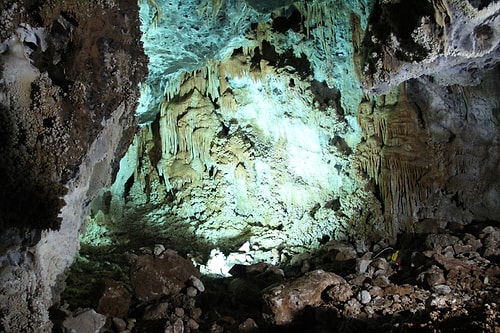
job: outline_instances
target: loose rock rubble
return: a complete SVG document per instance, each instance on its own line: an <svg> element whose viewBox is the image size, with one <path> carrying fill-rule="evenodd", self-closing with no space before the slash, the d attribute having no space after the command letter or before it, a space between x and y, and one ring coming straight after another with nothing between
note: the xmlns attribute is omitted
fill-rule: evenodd
<svg viewBox="0 0 500 333"><path fill-rule="evenodd" d="M400 237L396 245L387 246L383 241L368 247L362 253L353 245L346 242L330 241L315 253L299 255L278 267L271 264L234 265L230 271L231 277L221 278L202 276L190 261L171 250L155 251L151 249L148 254L132 255L130 284L110 279L101 280L98 290L97 312L91 309L80 309L69 311L67 305L51 311L58 314L55 327L62 332L163 332L170 333L193 332L237 332L241 333L260 332L398 332L500 332L499 311L500 297L498 244L500 229L492 226L476 227L456 233L413 234Z"/></svg>

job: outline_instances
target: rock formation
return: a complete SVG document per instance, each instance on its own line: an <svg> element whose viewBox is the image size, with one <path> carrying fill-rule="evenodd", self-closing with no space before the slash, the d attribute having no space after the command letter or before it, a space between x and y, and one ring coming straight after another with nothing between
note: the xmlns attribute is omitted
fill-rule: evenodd
<svg viewBox="0 0 500 333"><path fill-rule="evenodd" d="M499 120L500 2L468 0L255 1L245 0L141 0L37 1L19 0L0 3L0 116L2 120L0 162L0 331L50 331L49 308L55 304L65 330L134 330L133 316L127 319L127 309L136 309L167 332L234 329L250 332L264 325L288 325L299 317L308 322L311 316L328 328L321 315L371 316L377 313L391 314L427 304L444 308L451 304L449 283L464 276L450 266L461 265L465 272L487 272L488 279L497 283L494 263L482 261L478 256L494 258L497 231L493 225L500 220ZM298 268L303 277L285 282L275 268L258 272L280 286L264 291L267 316L229 319L203 317L194 299L205 289L193 264L179 256L186 256L207 276L235 275L237 267L264 263ZM420 286L391 286L389 265L369 252L381 244L396 246L401 233L429 233L427 259L417 274ZM70 267L81 245L82 249L68 281L64 302L98 285L108 290L96 304L84 304L99 310L68 310L58 302ZM246 310L254 312L266 283L234 279L227 283L230 296L241 295ZM334 262L354 262L358 276L339 275L332 269L302 258L322 255L318 248L334 250ZM474 238L462 235L450 242L438 234L482 222L492 225ZM156 274L154 289L131 296L126 289ZM324 285L311 291L313 298L293 290L308 286L319 276ZM187 268L181 279L172 272L172 266ZM470 282L491 293L486 281ZM489 252L477 254L479 241ZM390 299L391 293L401 293L404 299ZM474 264L463 262L465 257L475 258ZM278 309L285 298L289 308ZM333 289L346 296L339 300ZM108 305L119 299L116 309Z"/></svg>
<svg viewBox="0 0 500 333"><path fill-rule="evenodd" d="M1 57L2 79L0 83L2 131L1 138L1 245L0 302L1 330L12 332L34 332L47 331L51 328L47 309L56 301L63 286L64 273L72 262L79 247L79 235L83 228L88 204L98 193L101 187L110 185L119 162L129 145L137 128L134 113L139 95L138 83L144 79L147 69L147 60L139 42L140 35L137 5L130 3L63 1L32 2L28 1L4 1L1 5Z"/></svg>

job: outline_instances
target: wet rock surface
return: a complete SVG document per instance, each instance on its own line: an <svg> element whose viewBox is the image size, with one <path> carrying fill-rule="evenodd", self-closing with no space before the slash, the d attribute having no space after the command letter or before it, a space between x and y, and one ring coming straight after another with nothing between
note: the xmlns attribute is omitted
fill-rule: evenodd
<svg viewBox="0 0 500 333"><path fill-rule="evenodd" d="M366 251L357 251L355 246L345 242L330 241L317 251L283 263L279 267L269 264L233 265L230 277L201 276L188 260L170 250L164 252L155 258L152 249L142 249L147 254L131 255L131 280L148 290L161 290L146 298L143 289L130 287L133 292L132 303L126 316L107 315L106 323L99 332L348 332L499 332L500 277L499 258L491 253L489 237L500 230L496 226L472 225L457 233L441 233L402 235L394 246L389 246L382 241L366 246ZM158 272L152 269L144 270L140 279L133 278L138 267L155 266L151 263L163 261L175 266L177 271L162 271L163 280L158 280ZM81 313L92 313L90 309L69 311L68 304L57 309L63 328ZM179 283L174 289L169 279L175 276ZM117 281L107 283L116 289ZM89 321L94 321L95 314Z"/></svg>

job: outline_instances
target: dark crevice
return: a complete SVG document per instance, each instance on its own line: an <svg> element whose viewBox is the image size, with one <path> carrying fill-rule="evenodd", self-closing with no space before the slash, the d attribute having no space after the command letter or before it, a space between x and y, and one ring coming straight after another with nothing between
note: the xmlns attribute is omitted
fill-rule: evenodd
<svg viewBox="0 0 500 333"><path fill-rule="evenodd" d="M280 33L285 33L289 30L296 32L302 31L303 23L302 17L299 11L294 7L293 7L285 14L289 14L286 16L282 16L276 17L273 21L272 25L272 29Z"/></svg>
<svg viewBox="0 0 500 333"><path fill-rule="evenodd" d="M286 51L282 54L278 54L273 46L267 41L263 41L261 46L260 52L256 52L255 56L251 59L252 63L252 68L259 68L261 60L267 60L271 66L278 68L282 68L288 66L292 66L303 80L312 74L311 66L309 61L306 56L302 53L300 58L296 57L291 49Z"/></svg>

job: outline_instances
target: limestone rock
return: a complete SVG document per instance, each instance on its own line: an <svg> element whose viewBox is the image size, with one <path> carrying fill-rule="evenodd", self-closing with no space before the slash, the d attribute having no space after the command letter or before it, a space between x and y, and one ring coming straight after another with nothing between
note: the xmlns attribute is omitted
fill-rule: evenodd
<svg viewBox="0 0 500 333"><path fill-rule="evenodd" d="M76 333L98 333L103 326L105 325L106 321L106 316L97 313L93 310L90 309L83 312L74 317L67 318L63 323L63 327L65 328L67 332Z"/></svg>
<svg viewBox="0 0 500 333"><path fill-rule="evenodd" d="M484 239L484 254L483 254L485 257L490 256L499 256L500 254L500 230L499 228L490 226L490 227L485 228L482 232Z"/></svg>
<svg viewBox="0 0 500 333"><path fill-rule="evenodd" d="M238 326L238 332L241 333L254 333L259 332L259 328L255 321L251 318L248 318Z"/></svg>
<svg viewBox="0 0 500 333"><path fill-rule="evenodd" d="M110 186L121 158L131 142L136 129L135 111L139 96L139 82L145 78L147 60L140 41L138 3L94 0L82 2L47 0L33 7L29 1L10 1L0 3L0 61L2 65L0 84L0 100L2 132L2 144L0 148L0 176L3 180L0 190L0 235L11 225L25 229L22 244L30 248L29 255L37 265L27 263L14 270L2 270L0 279L24 281L18 284L2 284L1 293L18 295L2 299L0 306L2 329L8 332L50 332L51 325L47 310L58 298L62 290L61 278L73 261L79 248L79 237L85 230L85 217L88 211L88 204L104 186ZM25 258L13 255L16 262Z"/></svg>
<svg viewBox="0 0 500 333"><path fill-rule="evenodd" d="M179 292L186 284L189 280L191 276L200 277L200 273L194 266L191 261L180 256L172 251L165 251L162 255L155 257L151 255L143 255L133 259L131 270L131 283L134 290L134 294L139 300L148 301L171 295Z"/></svg>
<svg viewBox="0 0 500 333"><path fill-rule="evenodd" d="M325 272L321 270L316 270L310 272L299 278L289 281L265 291L263 299L269 311L268 316L271 322L277 325L285 325L291 323L296 315L302 311L306 306L318 306L323 302L322 298L322 294L328 287L348 284L343 278L333 273Z"/></svg>
<svg viewBox="0 0 500 333"><path fill-rule="evenodd" d="M369 303L371 301L371 297L370 293L366 290L362 290L358 295L358 299L361 303L365 305Z"/></svg>

